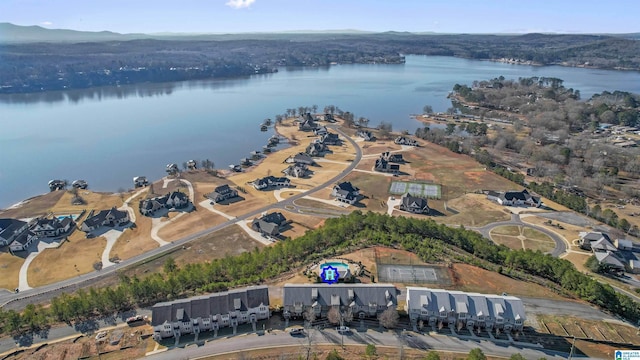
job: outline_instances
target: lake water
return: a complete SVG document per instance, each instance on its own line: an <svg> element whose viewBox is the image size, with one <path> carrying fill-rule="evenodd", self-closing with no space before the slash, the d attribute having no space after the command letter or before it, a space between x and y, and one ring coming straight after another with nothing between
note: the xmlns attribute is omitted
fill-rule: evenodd
<svg viewBox="0 0 640 360"><path fill-rule="evenodd" d="M437 111L443 111L451 105L446 96L455 83L466 84L503 75L507 78L538 76L557 77L565 80L565 86L580 90L584 99L597 92L619 90L640 93L640 72L628 72L559 67L533 67L447 57L407 56L406 65L342 65L325 68L309 68L239 79L140 85L37 94L0 96L0 154L3 165L0 169L0 207L5 207L32 196L48 191L47 182L51 179L85 179L92 190L115 191L120 188L131 188L133 176L144 175L153 180L163 177L166 163L180 164L190 159L210 159L220 168L226 168L254 150L261 150L273 131L260 132L259 125L263 119L284 113L286 109L317 104L320 110L326 105L333 104L371 120L370 127L385 121L392 123L394 130L415 130L420 124L408 115L422 112L423 105L430 104Z"/></svg>

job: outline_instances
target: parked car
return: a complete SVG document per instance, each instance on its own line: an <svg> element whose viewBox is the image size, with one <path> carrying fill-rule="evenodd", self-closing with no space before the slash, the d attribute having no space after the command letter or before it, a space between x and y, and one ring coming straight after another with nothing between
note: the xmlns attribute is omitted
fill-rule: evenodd
<svg viewBox="0 0 640 360"><path fill-rule="evenodd" d="M304 336L305 333L303 328L295 328L290 330L290 335L293 336Z"/></svg>
<svg viewBox="0 0 640 360"><path fill-rule="evenodd" d="M338 326L340 327L336 327L336 331L339 333L343 334L344 333L350 333L351 331L351 329L349 327L345 326Z"/></svg>

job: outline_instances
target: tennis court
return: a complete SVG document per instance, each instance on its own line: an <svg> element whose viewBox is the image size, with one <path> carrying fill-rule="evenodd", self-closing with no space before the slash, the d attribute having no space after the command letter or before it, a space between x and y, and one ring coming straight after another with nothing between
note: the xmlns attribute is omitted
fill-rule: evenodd
<svg viewBox="0 0 640 360"><path fill-rule="evenodd" d="M378 265L378 275L381 282L402 283L438 283L439 279L434 268L423 266L399 265Z"/></svg>
<svg viewBox="0 0 640 360"><path fill-rule="evenodd" d="M441 199L441 186L437 184L414 182L393 181L390 186L389 193L393 195L402 195L408 193L414 196L426 198Z"/></svg>

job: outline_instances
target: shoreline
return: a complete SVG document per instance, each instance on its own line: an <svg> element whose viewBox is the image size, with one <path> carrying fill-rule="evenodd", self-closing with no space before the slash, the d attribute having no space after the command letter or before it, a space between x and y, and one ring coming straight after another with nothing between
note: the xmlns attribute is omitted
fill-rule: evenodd
<svg viewBox="0 0 640 360"><path fill-rule="evenodd" d="M52 193L51 191L31 196L26 199L17 202L5 208L0 208L0 218L4 212L21 208L34 200ZM267 153L261 152L261 156L260 159L253 161L251 166L244 168L242 172L246 173L250 173L269 156L278 152L286 148L275 149L275 146L273 151ZM123 193L116 191L95 191L91 189L85 189L90 192L108 195L114 195L130 193L135 191L140 188L129 188ZM211 169L217 171L219 178L226 178L237 173L225 168L220 169ZM278 130L278 124L274 123L273 127L275 135L286 140L286 144L290 147L293 140L285 136L280 132ZM161 178L150 181L150 184L160 183L166 176L161 177ZM64 191L69 191L71 187L69 189L59 190L53 192ZM206 169L201 168L197 168L198 171ZM190 170L185 170L180 172L181 173ZM291 119L293 118L289 118L284 121Z"/></svg>

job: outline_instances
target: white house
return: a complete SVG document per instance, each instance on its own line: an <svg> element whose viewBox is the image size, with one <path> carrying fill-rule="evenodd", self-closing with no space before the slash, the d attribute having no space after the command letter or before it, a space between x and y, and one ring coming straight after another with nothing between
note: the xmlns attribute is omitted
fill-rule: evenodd
<svg viewBox="0 0 640 360"><path fill-rule="evenodd" d="M9 245L9 249L13 252L23 251L27 249L32 242L38 239L38 238L35 234L28 230L22 233L12 241Z"/></svg>
<svg viewBox="0 0 640 360"><path fill-rule="evenodd" d="M158 197L141 200L139 205L139 209L142 215L148 216L152 214L158 210L162 208L172 210L184 208L189 204L189 197L184 193L177 191L172 192Z"/></svg>
<svg viewBox="0 0 640 360"><path fill-rule="evenodd" d="M186 334L199 334L200 332L217 330L223 327L231 327L236 328L239 324L252 323L270 318L268 286L255 286L184 299L170 302L158 303L152 307L152 317L151 324L154 332L153 336L155 340L171 337L179 337Z"/></svg>
<svg viewBox="0 0 640 360"><path fill-rule="evenodd" d="M541 205L541 201L540 197L533 196L525 189L519 192L515 191L499 192L489 191L487 194L487 198L500 204L506 206L531 206L538 207Z"/></svg>
<svg viewBox="0 0 640 360"><path fill-rule="evenodd" d="M423 321L425 325L434 327L440 324L451 326L462 326L471 330L475 328L488 330L497 329L508 331L522 331L526 317L523 303L519 298L511 296L492 295L416 287L407 287L406 304L405 309L408 313L412 323L415 327L419 321Z"/></svg>

